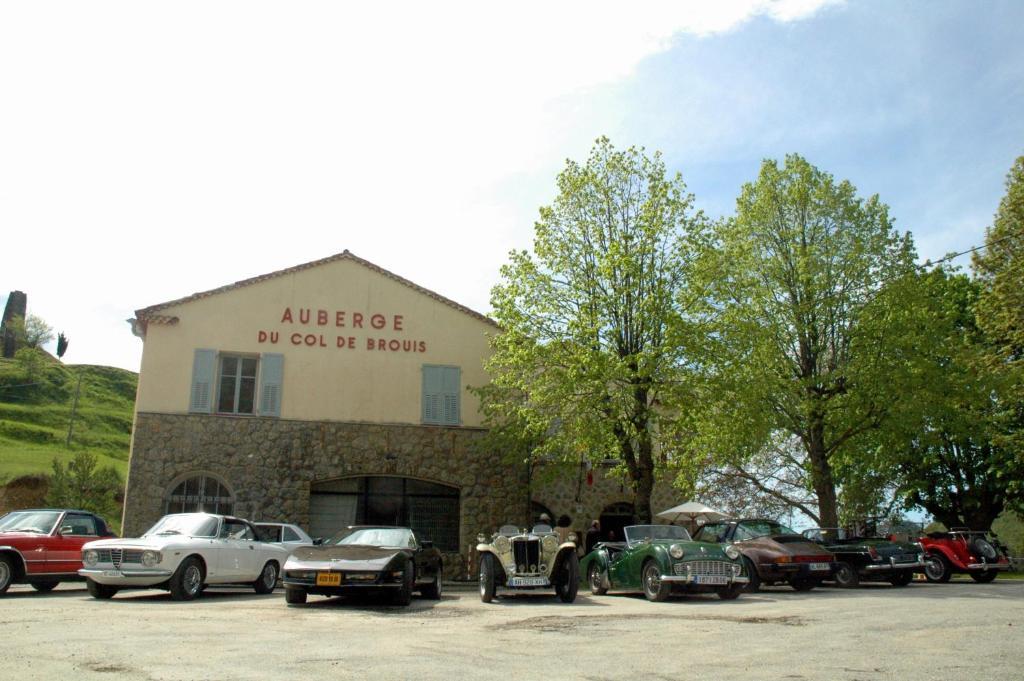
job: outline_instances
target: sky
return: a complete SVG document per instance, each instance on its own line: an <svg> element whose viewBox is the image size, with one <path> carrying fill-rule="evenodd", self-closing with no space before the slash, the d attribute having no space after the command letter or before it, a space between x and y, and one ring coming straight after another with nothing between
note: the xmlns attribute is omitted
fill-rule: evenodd
<svg viewBox="0 0 1024 681"><path fill-rule="evenodd" d="M795 153L889 205L898 229L912 232L922 260L980 245L1003 192L1006 173L1024 147L1024 2L833 2L821 0L735 0L731 2L304 3L233 2L0 3L0 305L12 289L27 292L29 309L71 339L65 362L111 365L137 371L143 346L125 321L137 309L347 250L482 313L510 249L530 249L538 208L555 199L555 179L567 159L584 160L597 137L663 154L670 171L680 171L699 208L714 218L731 214L742 184L755 178L761 161Z"/></svg>

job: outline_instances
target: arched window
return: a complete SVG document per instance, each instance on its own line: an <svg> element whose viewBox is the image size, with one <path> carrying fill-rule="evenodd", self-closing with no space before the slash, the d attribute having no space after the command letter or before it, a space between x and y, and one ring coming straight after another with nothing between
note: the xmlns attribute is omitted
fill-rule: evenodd
<svg viewBox="0 0 1024 681"><path fill-rule="evenodd" d="M233 514L234 498L232 494L224 483L214 476L206 474L199 474L187 478L178 483L170 492L165 501L165 513L206 512L229 515Z"/></svg>

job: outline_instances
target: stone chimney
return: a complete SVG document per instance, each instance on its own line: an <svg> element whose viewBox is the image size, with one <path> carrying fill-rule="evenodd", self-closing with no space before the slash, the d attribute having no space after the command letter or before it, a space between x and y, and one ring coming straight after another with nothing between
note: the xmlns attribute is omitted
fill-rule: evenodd
<svg viewBox="0 0 1024 681"><path fill-rule="evenodd" d="M9 328L9 321L16 317L20 317L24 319L27 313L27 295L23 292L15 290L10 292L4 311L0 328L2 328L2 356L5 358L13 358L17 348L17 342L13 330Z"/></svg>

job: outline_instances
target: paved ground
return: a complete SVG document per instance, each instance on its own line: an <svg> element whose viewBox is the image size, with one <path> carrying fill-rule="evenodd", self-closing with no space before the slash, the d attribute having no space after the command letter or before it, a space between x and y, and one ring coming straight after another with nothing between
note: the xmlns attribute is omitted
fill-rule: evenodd
<svg viewBox="0 0 1024 681"><path fill-rule="evenodd" d="M0 599L0 668L5 679L373 679L740 679L942 680L966 678L1024 678L1024 581L998 581L989 585L915 583L901 590L883 584L850 591L823 588L803 595L781 587L726 603L713 596L681 597L657 605L634 596L582 596L571 606L543 597L515 597L484 606L472 590L448 590L441 602L415 599L409 609L312 597L306 606L286 607L281 592L262 597L244 590L212 589L194 603L175 603L163 591L125 592L106 602L92 600L79 584L67 584L46 595L18 585Z"/></svg>

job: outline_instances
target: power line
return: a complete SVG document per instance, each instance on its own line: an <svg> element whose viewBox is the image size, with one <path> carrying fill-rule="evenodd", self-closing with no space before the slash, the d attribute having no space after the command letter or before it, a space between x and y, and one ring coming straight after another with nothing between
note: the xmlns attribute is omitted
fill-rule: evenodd
<svg viewBox="0 0 1024 681"><path fill-rule="evenodd" d="M919 270L929 267L984 249L1017 237L1017 234L1009 234L992 242L978 245L961 252L949 254L935 261L927 260L923 264L918 266Z"/></svg>

